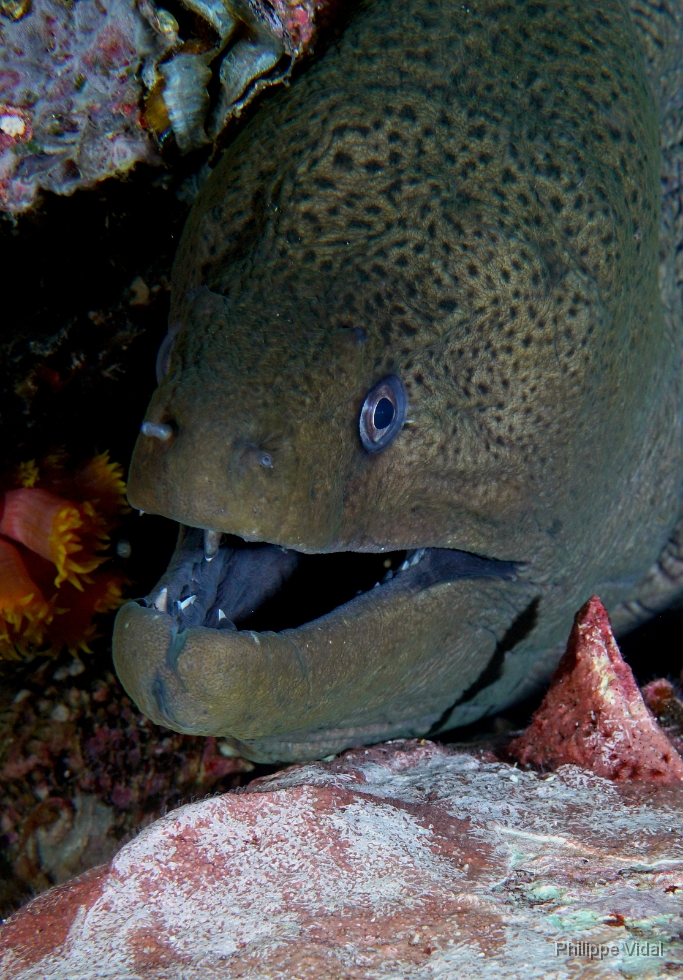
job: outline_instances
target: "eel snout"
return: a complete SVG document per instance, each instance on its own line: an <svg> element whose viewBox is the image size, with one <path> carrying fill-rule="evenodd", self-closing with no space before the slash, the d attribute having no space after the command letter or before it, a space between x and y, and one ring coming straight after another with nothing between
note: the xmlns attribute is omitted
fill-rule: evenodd
<svg viewBox="0 0 683 980"><path fill-rule="evenodd" d="M152 721L182 732L230 737L245 755L259 761L313 758L352 744L429 730L454 700L476 680L511 621L529 601L530 585L516 581L516 565L447 549L426 549L386 554L341 553L305 555L267 543L250 544L231 536L185 527L168 570L147 599L127 603L118 613L114 633L114 660L125 689ZM485 610L478 624L467 613L474 608Z"/></svg>

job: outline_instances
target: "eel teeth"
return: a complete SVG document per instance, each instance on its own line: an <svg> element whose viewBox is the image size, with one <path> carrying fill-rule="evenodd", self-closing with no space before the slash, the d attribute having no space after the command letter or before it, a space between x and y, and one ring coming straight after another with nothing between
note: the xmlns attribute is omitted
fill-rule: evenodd
<svg viewBox="0 0 683 980"><path fill-rule="evenodd" d="M177 603L178 608L183 611L189 606L193 604L197 598L196 593L182 600L178 600Z"/></svg>
<svg viewBox="0 0 683 980"><path fill-rule="evenodd" d="M163 587L153 602L153 604L156 609L161 612L167 612L168 592L168 587Z"/></svg>
<svg viewBox="0 0 683 980"><path fill-rule="evenodd" d="M222 532L210 530L204 530L204 542L203 546L204 552L204 557L206 561L210 561L217 555L222 539Z"/></svg>
<svg viewBox="0 0 683 980"><path fill-rule="evenodd" d="M233 622L229 619L223 610L219 608L218 613L218 628L223 629L237 630L237 628Z"/></svg>

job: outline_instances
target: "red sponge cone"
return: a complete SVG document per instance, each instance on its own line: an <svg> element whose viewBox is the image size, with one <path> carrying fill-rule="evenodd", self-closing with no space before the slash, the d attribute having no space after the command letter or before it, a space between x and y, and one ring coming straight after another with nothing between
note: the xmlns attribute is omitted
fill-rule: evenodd
<svg viewBox="0 0 683 980"><path fill-rule="evenodd" d="M614 638L607 613L599 598L593 596L577 613L566 651L554 675L545 698L525 732L510 744L507 751L522 763L550 770L564 764L574 764L609 779L620 781L635 779L667 784L683 779L683 762L645 704L628 665L624 662Z"/></svg>

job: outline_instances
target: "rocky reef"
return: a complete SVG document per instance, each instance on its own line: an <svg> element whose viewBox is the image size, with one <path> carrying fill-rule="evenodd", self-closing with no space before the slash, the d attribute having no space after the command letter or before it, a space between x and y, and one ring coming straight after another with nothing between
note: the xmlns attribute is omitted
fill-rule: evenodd
<svg viewBox="0 0 683 980"><path fill-rule="evenodd" d="M39 661L23 671L20 688L11 685L0 703L0 832L2 836L2 859L0 863L0 914L37 893L110 859L123 843L165 811L210 792L223 792L248 780L253 765L235 755L219 740L185 736L157 727L139 713L124 694L100 648L91 656Z"/></svg>
<svg viewBox="0 0 683 980"><path fill-rule="evenodd" d="M649 978L672 976L683 966L680 895L683 888L682 785L635 791L567 765L551 775L524 772L483 754L456 752L429 742L399 742L349 752L334 762L299 766L251 784L245 793L225 795L179 809L145 830L108 864L36 900L2 926L0 970L18 980L48 976L56 978L181 977L185 980L240 977L318 980L323 978L438 977L567 977L573 974Z"/></svg>
<svg viewBox="0 0 683 980"><path fill-rule="evenodd" d="M683 760L645 703L617 647L603 606L595 596L578 612L567 650L546 696L526 732L498 750L442 746L425 740L395 741L255 779L241 790L181 807L147 827L106 863L32 901L0 927L0 973L20 980L55 978L182 977L186 980L241 977L322 980L326 978L444 978L608 976L634 978L674 977L683 967L683 821ZM646 689L650 702L671 728L680 706L672 683L657 681ZM76 820L95 819L92 802L78 802ZM210 738L203 753L219 758ZM130 705L123 706L128 726L134 722ZM50 854L47 837L38 844Z"/></svg>
<svg viewBox="0 0 683 980"><path fill-rule="evenodd" d="M326 0L291 0L268 3L262 0L228 3L221 0L182 0L172 10L156 6L149 0L81 0L75 5L52 0L5 0L0 6L0 209L15 215L32 207L43 190L68 195L78 189L91 187L108 177L124 175L140 162L159 166L172 143L182 154L217 143L228 124L265 88L288 79L296 63L312 49L322 8L331 6Z"/></svg>

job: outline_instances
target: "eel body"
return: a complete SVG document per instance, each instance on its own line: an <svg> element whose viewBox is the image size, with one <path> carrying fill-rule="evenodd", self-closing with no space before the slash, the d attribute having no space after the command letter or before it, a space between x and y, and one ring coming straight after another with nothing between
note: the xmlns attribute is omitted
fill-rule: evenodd
<svg viewBox="0 0 683 980"><path fill-rule="evenodd" d="M437 732L474 721L531 693L552 671L578 606L597 593L623 628L673 596L679 586L661 573L662 556L678 533L682 484L680 279L675 267L676 217L662 198L662 173L671 162L660 146L674 56L621 0L367 0L356 7L341 37L286 90L265 102L230 146L194 204L176 259L169 335L159 356L159 380L132 461L128 496L133 506L180 522L179 546L167 573L147 601L127 603L118 614L114 639L115 664L126 689L150 718L179 731L224 735L253 760L295 760L323 756L353 744Z"/></svg>

